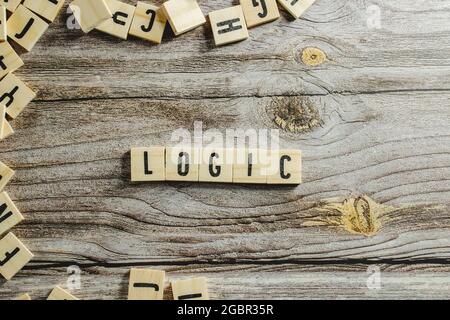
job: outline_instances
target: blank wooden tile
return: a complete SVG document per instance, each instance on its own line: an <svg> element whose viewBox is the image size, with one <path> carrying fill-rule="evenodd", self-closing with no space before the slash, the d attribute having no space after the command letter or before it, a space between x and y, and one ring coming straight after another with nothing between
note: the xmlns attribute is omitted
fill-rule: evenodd
<svg viewBox="0 0 450 320"><path fill-rule="evenodd" d="M200 149L189 147L170 147L166 149L166 180L171 181L198 181L199 175Z"/></svg>
<svg viewBox="0 0 450 320"><path fill-rule="evenodd" d="M33 257L33 255L17 237L12 233L8 233L5 237L0 240L0 273L5 279L9 280L27 264Z"/></svg>
<svg viewBox="0 0 450 320"><path fill-rule="evenodd" d="M240 2L245 18L248 29L249 28L273 21L279 18L280 16L276 0L240 0Z"/></svg>
<svg viewBox="0 0 450 320"><path fill-rule="evenodd" d="M7 25L7 32L9 37L26 50L30 51L45 32L48 29L49 25L41 18L23 5L19 5L19 6L8 20Z"/></svg>
<svg viewBox="0 0 450 320"><path fill-rule="evenodd" d="M128 296L128 300L162 300L163 298L165 277L165 272L160 270L142 269L132 268L130 271L129 287Z"/></svg>
<svg viewBox="0 0 450 320"><path fill-rule="evenodd" d="M52 291L48 297L47 300L80 300L74 296L67 291L58 286L56 286Z"/></svg>
<svg viewBox="0 0 450 320"><path fill-rule="evenodd" d="M270 165L267 170L267 184L300 184L302 181L301 168L302 164L301 159L301 150L274 150L270 152Z"/></svg>
<svg viewBox="0 0 450 320"><path fill-rule="evenodd" d="M132 23L129 34L140 38L146 40L156 43L161 43L167 20L167 19L162 9L154 5L142 2L138 2L135 11Z"/></svg>
<svg viewBox="0 0 450 320"><path fill-rule="evenodd" d="M214 148L202 148L202 157L199 169L199 181L206 182L212 182L231 183L233 180L233 178L234 149Z"/></svg>
<svg viewBox="0 0 450 320"><path fill-rule="evenodd" d="M74 15L75 18L83 31L83 32L87 33L91 31L98 26L103 22L111 18L112 14L108 8L104 0L98 0L94 1L90 0L74 0L69 6Z"/></svg>
<svg viewBox="0 0 450 320"><path fill-rule="evenodd" d="M29 294L28 293L24 293L26 294L23 294L17 297L15 300L31 300L31 298Z"/></svg>
<svg viewBox="0 0 450 320"><path fill-rule="evenodd" d="M217 46L223 45L247 39L249 35L246 24L241 5L231 7L215 11L209 13L209 17L214 38L215 44Z"/></svg>
<svg viewBox="0 0 450 320"><path fill-rule="evenodd" d="M98 30L119 38L126 40L128 35L133 18L135 9L135 6L130 5L116 0L105 0L106 3L109 9L113 16L96 27L97 31Z"/></svg>
<svg viewBox="0 0 450 320"><path fill-rule="evenodd" d="M19 115L22 111L35 97L36 93L31 90L27 85L14 75L15 74L10 73L4 78L0 82L0 103L5 104L6 108L6 112L10 117L15 118Z"/></svg>
<svg viewBox="0 0 450 320"><path fill-rule="evenodd" d="M6 192L1 192L0 195L0 235L5 233L13 227L19 223L24 220L24 218L10 198Z"/></svg>
<svg viewBox="0 0 450 320"><path fill-rule="evenodd" d="M4 5L0 5L0 42L3 42L7 40L7 21L6 8Z"/></svg>
<svg viewBox="0 0 450 320"><path fill-rule="evenodd" d="M268 164L268 151L260 149L237 149L235 156L235 163L233 169L233 183L240 183L263 184L267 183L267 177L266 172Z"/></svg>
<svg viewBox="0 0 450 320"><path fill-rule="evenodd" d="M209 300L209 294L207 288L207 279L203 277L198 277L200 278L195 278L183 280L172 281L171 283L173 294L174 300Z"/></svg>
<svg viewBox="0 0 450 320"><path fill-rule="evenodd" d="M21 2L23 0L0 0L0 3L4 5L9 12L14 12Z"/></svg>
<svg viewBox="0 0 450 320"><path fill-rule="evenodd" d="M131 160L131 181L135 182L144 181L165 181L165 147L140 147L138 148L132 148L130 152Z"/></svg>
<svg viewBox="0 0 450 320"><path fill-rule="evenodd" d="M21 67L24 63L7 41L0 43L0 79L9 73L14 71Z"/></svg>
<svg viewBox="0 0 450 320"><path fill-rule="evenodd" d="M0 191L2 191L6 185L11 179L14 176L15 172L5 164L4 163L0 161Z"/></svg>
<svg viewBox="0 0 450 320"><path fill-rule="evenodd" d="M278 1L286 11L288 11L291 15L297 19L317 0L278 0Z"/></svg>
<svg viewBox="0 0 450 320"><path fill-rule="evenodd" d="M5 119L3 121L2 127L3 125L3 131L1 135L0 136L0 141L7 138L8 137L14 133L14 131L12 127L9 122Z"/></svg>
<svg viewBox="0 0 450 320"><path fill-rule="evenodd" d="M26 7L50 22L53 22L64 4L65 0L25 0L23 4Z"/></svg>
<svg viewBox="0 0 450 320"><path fill-rule="evenodd" d="M162 8L168 20L175 35L179 35L183 33L191 30L207 22L196 0L170 0L163 3Z"/></svg>

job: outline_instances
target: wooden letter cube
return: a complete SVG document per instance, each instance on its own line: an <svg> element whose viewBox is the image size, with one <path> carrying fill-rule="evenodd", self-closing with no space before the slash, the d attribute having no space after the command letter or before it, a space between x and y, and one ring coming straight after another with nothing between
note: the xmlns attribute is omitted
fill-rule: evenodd
<svg viewBox="0 0 450 320"><path fill-rule="evenodd" d="M273 21L279 18L280 16L276 0L239 0L243 10L247 26L249 28Z"/></svg>
<svg viewBox="0 0 450 320"><path fill-rule="evenodd" d="M24 0L24 6L31 10L45 19L51 22L53 22L63 5L66 0Z"/></svg>
<svg viewBox="0 0 450 320"><path fill-rule="evenodd" d="M165 147L151 147L149 148L132 148L130 153L131 159L131 181L135 182L142 181L165 181Z"/></svg>
<svg viewBox="0 0 450 320"><path fill-rule="evenodd" d="M207 22L196 0L170 0L163 3L162 8L170 24L175 35L179 35L183 33L191 30Z"/></svg>
<svg viewBox="0 0 450 320"><path fill-rule="evenodd" d="M80 300L65 290L58 286L56 286L52 291L48 297L47 300Z"/></svg>
<svg viewBox="0 0 450 320"><path fill-rule="evenodd" d="M272 150L270 153L270 165L267 171L267 184L299 184L302 182L301 169L302 164L301 159L301 150Z"/></svg>
<svg viewBox="0 0 450 320"><path fill-rule="evenodd" d="M4 5L0 5L0 42L3 42L7 40L7 21L6 8Z"/></svg>
<svg viewBox="0 0 450 320"><path fill-rule="evenodd" d="M0 195L0 235L5 233L13 227L19 223L24 220L24 218L10 198L6 192L2 192Z"/></svg>
<svg viewBox="0 0 450 320"><path fill-rule="evenodd" d="M4 238L0 240L0 273L5 279L9 280L27 264L34 256L13 233L8 233Z"/></svg>
<svg viewBox="0 0 450 320"><path fill-rule="evenodd" d="M297 19L317 0L278 0L278 1L286 11L288 11L291 15Z"/></svg>
<svg viewBox="0 0 450 320"><path fill-rule="evenodd" d="M23 66L23 62L21 59L7 41L0 43L0 78L2 78L9 73L14 71ZM2 91L3 89L1 86L0 88Z"/></svg>
<svg viewBox="0 0 450 320"><path fill-rule="evenodd" d="M247 39L249 35L246 24L241 5L231 7L211 12L209 16L210 21L215 42L216 46L224 45L227 44Z"/></svg>
<svg viewBox="0 0 450 320"><path fill-rule="evenodd" d="M4 5L9 12L14 12L21 2L23 0L0 0L0 3Z"/></svg>
<svg viewBox="0 0 450 320"><path fill-rule="evenodd" d="M176 147L170 148L166 148L166 180L171 181L198 181L199 177L199 164L201 159L200 154L201 150L197 148L189 147Z"/></svg>
<svg viewBox="0 0 450 320"><path fill-rule="evenodd" d="M31 50L47 29L49 26L44 20L21 4L19 6L16 10L8 20L7 23L7 27L8 37L13 40L27 51L31 51Z"/></svg>
<svg viewBox="0 0 450 320"><path fill-rule="evenodd" d="M0 141L6 138L15 132L9 123L6 119L5 117L2 124L0 124L3 128L3 131L1 135L0 136Z"/></svg>
<svg viewBox="0 0 450 320"><path fill-rule="evenodd" d="M130 272L129 287L128 296L128 300L162 300L164 291L165 271L146 269L140 269L132 268Z"/></svg>
<svg viewBox="0 0 450 320"><path fill-rule="evenodd" d="M234 153L234 149L212 148L202 148L202 157L199 170L199 181L206 182L216 182L231 183L233 180L233 171Z"/></svg>
<svg viewBox="0 0 450 320"><path fill-rule="evenodd" d="M6 185L11 179L14 175L16 173L2 162L0 160L0 190L1 192ZM1 214L1 208L0 210L0 216Z"/></svg>
<svg viewBox="0 0 450 320"><path fill-rule="evenodd" d="M107 20L103 22L95 28L98 30L119 38L126 40L128 35L129 30L134 16L135 6L130 5L116 0L105 0L106 3L109 9L113 16Z"/></svg>
<svg viewBox="0 0 450 320"><path fill-rule="evenodd" d="M91 31L103 22L111 18L112 15L106 4L104 0L74 0L69 6L73 13L75 18L83 31L83 32L87 33Z"/></svg>
<svg viewBox="0 0 450 320"><path fill-rule="evenodd" d="M15 74L10 73L0 81L0 103L5 104L6 108L6 112L10 117L15 118L19 115L26 106L30 102L34 99L36 95L27 85L14 75Z"/></svg>
<svg viewBox="0 0 450 320"><path fill-rule="evenodd" d="M130 29L129 34L140 38L146 40L156 43L161 43L167 20L163 10L156 6L142 2L138 2L135 11L132 24Z"/></svg>
<svg viewBox="0 0 450 320"><path fill-rule="evenodd" d="M268 150L260 149L237 149L236 151L234 167L233 168L233 183L240 183L263 184L267 184L267 168L269 163L268 154Z"/></svg>
<svg viewBox="0 0 450 320"><path fill-rule="evenodd" d="M2 136L3 138L3 131L5 126L4 125L4 120L6 120L6 106L4 104L0 104L0 141ZM0 189L1 191L1 187Z"/></svg>
<svg viewBox="0 0 450 320"><path fill-rule="evenodd" d="M28 293L24 293L26 294L23 294L16 298L15 300L31 300L31 298L29 294Z"/></svg>
<svg viewBox="0 0 450 320"><path fill-rule="evenodd" d="M173 293L174 300L209 300L209 294L207 288L207 282L206 278L201 277L199 278L195 278L184 280L173 281L171 284Z"/></svg>

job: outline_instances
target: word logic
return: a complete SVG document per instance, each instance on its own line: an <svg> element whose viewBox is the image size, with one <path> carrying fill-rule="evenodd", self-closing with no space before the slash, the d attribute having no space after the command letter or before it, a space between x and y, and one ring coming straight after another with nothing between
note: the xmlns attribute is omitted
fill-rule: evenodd
<svg viewBox="0 0 450 320"><path fill-rule="evenodd" d="M236 183L263 184L301 184L301 151L297 150L236 149L181 147L141 147L131 149L130 155L131 159L131 181L135 182L152 181L178 181Z"/></svg>

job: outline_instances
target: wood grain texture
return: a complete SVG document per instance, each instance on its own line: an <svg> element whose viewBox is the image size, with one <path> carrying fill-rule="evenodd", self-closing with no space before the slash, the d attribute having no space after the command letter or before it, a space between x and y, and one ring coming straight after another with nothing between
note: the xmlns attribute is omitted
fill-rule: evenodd
<svg viewBox="0 0 450 320"><path fill-rule="evenodd" d="M65 267L76 264L82 267L83 288L73 293L80 298L126 298L129 267L138 265L165 269L170 277L206 276L211 278L210 298L267 298L268 289L272 298L449 298L450 230L450 118L449 47L450 5L437 0L421 5L405 1L342 1L318 0L298 21L289 21L286 11L278 21L251 30L248 41L216 49L207 25L175 38L169 29L159 47L134 38L125 43L96 31L86 34L66 28L66 15L60 15L31 53L22 55L25 65L16 74L38 92L38 96L12 124L17 133L0 142L0 160L17 171L6 190L27 220L12 230L36 256L23 272L0 287L0 298L12 298L29 291L33 298L45 298L54 286L67 278ZM194 121L203 121L203 130L216 129L225 134L227 128L279 129L285 114L283 107L294 103L308 109L309 119L300 118L295 131L286 126L280 132L280 147L303 150L303 184L296 186L262 186L172 182L131 184L129 151L132 146L170 145L172 133L179 128L193 129ZM338 223L341 212L326 209L329 201L339 202L365 194L390 209L379 213L381 229L372 237L351 233ZM377 291L366 291L367 264L381 264L386 286ZM328 56L324 63L314 67L303 64L301 54L306 47L317 47ZM381 30L367 28L367 7L375 3L381 8ZM199 1L204 13L229 6L231 1Z"/></svg>

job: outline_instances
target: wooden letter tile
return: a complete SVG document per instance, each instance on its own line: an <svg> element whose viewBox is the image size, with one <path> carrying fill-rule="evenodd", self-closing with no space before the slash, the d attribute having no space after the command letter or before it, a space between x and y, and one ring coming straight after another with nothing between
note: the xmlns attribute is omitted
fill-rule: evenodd
<svg viewBox="0 0 450 320"><path fill-rule="evenodd" d="M130 152L131 160L131 181L135 182L142 181L165 181L165 147L150 147L148 148L142 147L140 148L132 148Z"/></svg>
<svg viewBox="0 0 450 320"><path fill-rule="evenodd" d="M209 300L209 296L207 288L207 282L206 278L200 277L202 278L195 278L184 280L173 281L171 284L173 293L174 300Z"/></svg>
<svg viewBox="0 0 450 320"><path fill-rule="evenodd" d="M166 180L171 181L198 181L199 175L200 149L189 147L170 147L166 149Z"/></svg>
<svg viewBox="0 0 450 320"><path fill-rule="evenodd" d="M87 33L91 31L98 26L103 22L111 18L112 15L106 4L105 0L74 0L69 6L73 13L78 23L84 32Z"/></svg>
<svg viewBox="0 0 450 320"><path fill-rule="evenodd" d="M196 0L170 0L163 3L162 7L165 14L170 24L175 35L179 35L183 33L191 30L207 22Z"/></svg>
<svg viewBox="0 0 450 320"><path fill-rule="evenodd" d="M3 132L1 136L0 134L0 141L7 138L8 137L14 133L14 131L10 124L9 123L6 119L6 118L2 120L4 121L3 122L2 124L3 128Z"/></svg>
<svg viewBox="0 0 450 320"><path fill-rule="evenodd" d="M2 162L0 160L0 190L1 192L6 185L11 179L14 175L16 173ZM1 214L1 208L0 210L0 216ZM1 206L1 202L0 204Z"/></svg>
<svg viewBox="0 0 450 320"><path fill-rule="evenodd" d="M235 161L233 169L233 183L240 183L263 184L267 183L267 169L269 161L268 156L268 151L261 149L237 149L235 156Z"/></svg>
<svg viewBox="0 0 450 320"><path fill-rule="evenodd" d="M5 279L9 280L29 262L34 256L13 233L8 233L4 238L0 240L0 273Z"/></svg>
<svg viewBox="0 0 450 320"><path fill-rule="evenodd" d="M9 37L26 50L30 51L45 32L49 26L44 20L23 5L19 5L19 6L9 19L8 18L7 25L7 32Z"/></svg>
<svg viewBox="0 0 450 320"><path fill-rule="evenodd" d="M15 118L19 115L26 106L30 102L34 99L36 95L27 85L14 75L15 74L9 73L5 78L0 81L0 103L5 104L6 108L6 112L10 117Z"/></svg>
<svg viewBox="0 0 450 320"><path fill-rule="evenodd" d="M317 0L278 0L278 1L286 11L287 11L293 16L297 19Z"/></svg>
<svg viewBox="0 0 450 320"><path fill-rule="evenodd" d="M267 178L267 184L299 184L302 182L301 169L301 150L272 150L270 153L270 164L267 170L268 177Z"/></svg>
<svg viewBox="0 0 450 320"><path fill-rule="evenodd" d="M58 286L56 286L52 291L48 297L47 300L80 300L65 290Z"/></svg>
<svg viewBox="0 0 450 320"><path fill-rule="evenodd" d="M206 182L214 182L231 183L233 180L233 171L234 153L234 149L210 148L202 148L202 157L199 170L199 181Z"/></svg>
<svg viewBox="0 0 450 320"><path fill-rule="evenodd" d="M24 293L26 294L23 294L17 297L15 300L31 300L31 298L29 294L28 293Z"/></svg>
<svg viewBox="0 0 450 320"><path fill-rule="evenodd" d="M140 269L132 268L130 272L129 287L128 296L128 300L162 300L163 298L165 277L165 271L146 269Z"/></svg>
<svg viewBox="0 0 450 320"><path fill-rule="evenodd" d="M135 6L130 5L116 0L105 0L106 3L109 9L113 16L95 28L100 31L101 31L116 37L126 40L128 35L129 30L134 16Z"/></svg>
<svg viewBox="0 0 450 320"><path fill-rule="evenodd" d="M19 223L24 220L24 218L10 198L6 192L2 192L0 195L0 235L5 233L13 227Z"/></svg>
<svg viewBox="0 0 450 320"><path fill-rule="evenodd" d="M24 0L24 6L31 10L45 19L51 22L53 22L58 14L63 5L66 0Z"/></svg>
<svg viewBox="0 0 450 320"><path fill-rule="evenodd" d="M250 28L269 22L273 21L279 18L280 16L276 0L239 0L242 7L246 21L247 27Z"/></svg>
<svg viewBox="0 0 450 320"><path fill-rule="evenodd" d="M23 0L0 0L0 3L4 5L9 12L14 12L21 2Z"/></svg>
<svg viewBox="0 0 450 320"><path fill-rule="evenodd" d="M3 42L7 40L7 21L6 8L4 5L0 5L0 42Z"/></svg>
<svg viewBox="0 0 450 320"><path fill-rule="evenodd" d="M7 41L0 43L0 78L4 77L6 75L9 73L14 71L21 67L24 63ZM2 89L1 86L0 89Z"/></svg>
<svg viewBox="0 0 450 320"><path fill-rule="evenodd" d="M135 11L132 24L130 29L129 34L140 38L146 40L156 43L161 43L164 31L166 25L167 19L162 9L156 6L142 2L138 2Z"/></svg>
<svg viewBox="0 0 450 320"><path fill-rule="evenodd" d="M227 44L247 39L249 35L246 24L241 5L231 7L215 11L209 13L209 17L215 42L216 46L224 45Z"/></svg>

